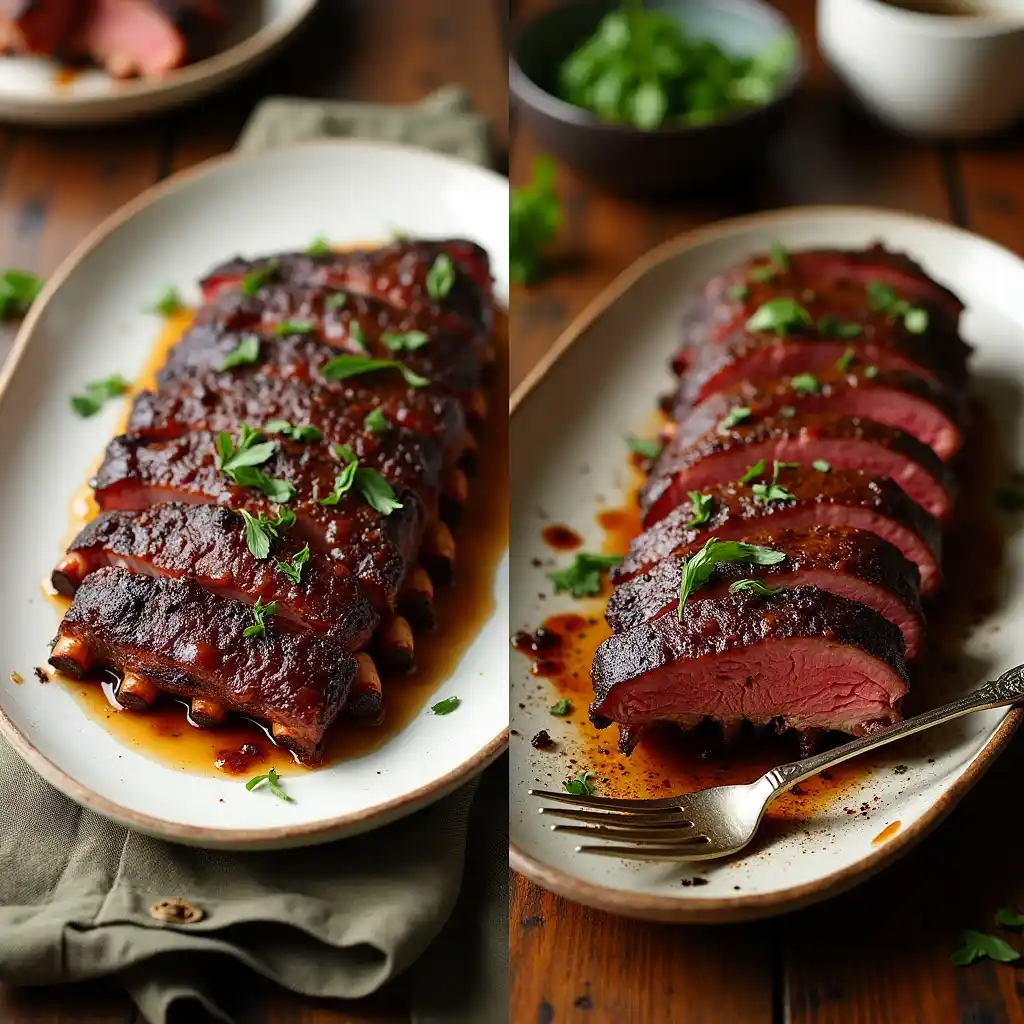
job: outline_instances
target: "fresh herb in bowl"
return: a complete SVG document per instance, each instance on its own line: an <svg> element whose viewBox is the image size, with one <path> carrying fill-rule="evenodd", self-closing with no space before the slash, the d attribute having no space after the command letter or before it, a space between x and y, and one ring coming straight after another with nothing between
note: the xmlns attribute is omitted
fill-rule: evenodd
<svg viewBox="0 0 1024 1024"><path fill-rule="evenodd" d="M754 56L736 56L726 53L716 42L691 38L675 18L663 12L645 8L639 0L627 0L621 7L604 16L594 34L568 56L558 71L561 98L596 115L600 120L652 130L673 124L708 124L744 109L769 103L795 60L796 46L792 35L782 35Z"/></svg>
<svg viewBox="0 0 1024 1024"><path fill-rule="evenodd" d="M510 199L510 239L509 243L511 276L516 282L525 285L536 283L544 273L542 251L553 239L561 222L562 212L558 198L554 191L555 164L550 157L543 156L536 159L533 165L531 182L512 191Z"/></svg>

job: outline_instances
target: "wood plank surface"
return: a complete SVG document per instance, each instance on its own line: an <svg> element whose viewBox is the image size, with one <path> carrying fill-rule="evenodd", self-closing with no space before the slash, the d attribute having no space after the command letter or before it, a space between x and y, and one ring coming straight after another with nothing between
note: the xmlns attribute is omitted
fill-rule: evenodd
<svg viewBox="0 0 1024 1024"><path fill-rule="evenodd" d="M842 897L772 922L701 929L643 924L574 906L513 875L510 920L512 1022L585 1021L589 1024L724 1022L731 1024L1011 1024L1022 1020L1024 975L1013 967L988 963L958 969L948 962L963 929L990 930L998 906L1024 907L1024 877L1019 868L1020 832L1014 810L1024 759L1024 740L1018 739L935 836L887 871ZM655 204L610 197L560 166L557 185L566 212L552 275L536 287L513 292L513 382L518 382L586 303L646 249L677 233L726 216L804 204L855 204L894 208L963 224L1017 251L1024 251L1024 134L970 147L939 146L907 140L870 121L850 104L814 49L814 0L776 0L776 5L794 22L809 59L808 83L782 136L760 163L718 189ZM526 180L537 148L523 131L513 131L512 184ZM524 0L513 5L514 19L530 17L546 0ZM583 995L589 1000L584 1014L577 1000Z"/></svg>
<svg viewBox="0 0 1024 1024"><path fill-rule="evenodd" d="M266 67L203 104L128 126L53 132L28 128L0 129L0 262L49 275L87 233L119 206L168 174L230 150L256 102L268 95L295 95L393 103L413 103L444 84L460 84L491 123L501 166L508 144L507 81L500 29L502 7L491 0L323 0L301 36ZM114 985L99 983L71 988L23 989L0 985L0 1024L144 1024L129 1000ZM396 995L357 1005L301 999L280 991L269 991L265 1003L266 1024L386 1024L409 1019L402 999ZM0 329L0 364L6 357L15 332L9 324Z"/></svg>

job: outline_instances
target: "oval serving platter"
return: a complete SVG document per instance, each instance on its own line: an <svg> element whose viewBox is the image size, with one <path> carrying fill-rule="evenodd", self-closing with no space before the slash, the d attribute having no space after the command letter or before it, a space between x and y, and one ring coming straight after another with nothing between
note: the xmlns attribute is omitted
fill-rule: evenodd
<svg viewBox="0 0 1024 1024"><path fill-rule="evenodd" d="M205 58L172 71L166 77L155 80L131 79L120 81L98 68L87 68L64 76L62 66L53 59L32 55L0 55L0 120L17 123L66 126L115 122L156 113L194 101L226 85L264 61L301 27L316 5L316 0L252 0L220 39L218 51Z"/></svg>
<svg viewBox="0 0 1024 1024"><path fill-rule="evenodd" d="M57 611L41 590L68 530L69 505L116 429L120 412L115 402L89 420L74 417L68 399L87 382L119 373L130 379L145 367L161 321L145 311L167 285L176 285L187 301L197 297L197 278L227 257L303 248L320 235L340 244L387 237L397 228L421 236L466 236L485 246L491 257L497 300L508 304L508 180L442 155L398 145L350 141L315 142L252 156L219 158L155 187L108 219L58 270L25 321L0 380L0 476L7 485L0 555L5 577L4 614L0 620L0 731L42 776L77 802L143 832L206 847L267 848L316 843L376 827L440 798L499 756L507 743L508 558L501 554L488 596L494 605L448 678L438 681L423 710L374 751L314 771L289 774L284 782L294 804L246 791L242 779L184 774L120 743L84 710L62 684L39 685L32 667L44 664L58 622ZM454 715L426 714L426 706L454 694L462 700ZM11 671L26 680L15 686Z"/></svg>
<svg viewBox="0 0 1024 1024"><path fill-rule="evenodd" d="M512 577L511 628L533 630L554 613L603 614L603 605L554 595L545 572L566 562L541 539L545 523L565 524L583 537L583 549L599 551L603 534L594 521L599 508L625 503L628 474L624 436L650 433L656 399L670 387L668 360L678 345L684 315L708 277L780 242L788 248L861 247L878 240L919 260L928 272L959 294L967 306L962 332L975 347L971 390L984 401L1012 465L1024 458L1024 432L1020 428L1024 391L1024 313L1017 298L1024 290L1024 262L997 245L947 224L882 210L825 207L787 210L733 220L682 236L651 251L586 308L512 398L512 543L516 556ZM664 865L576 854L576 838L550 831L529 788L551 789L588 766L585 707L575 707L569 719L552 716L557 689L531 673L527 658L512 654L510 865L533 881L569 899L627 916L675 922L741 921L781 913L834 895L878 871L933 829L973 785L1010 739L1024 710L1001 710L976 714L879 751L864 770L797 820L763 831L747 851L726 860ZM970 631L954 673L915 682L918 706L941 705L1024 660L1019 624L1024 613L1024 532L1007 535L998 608ZM556 741L554 750L534 750L529 739L542 728ZM614 748L616 737L610 728L604 746Z"/></svg>

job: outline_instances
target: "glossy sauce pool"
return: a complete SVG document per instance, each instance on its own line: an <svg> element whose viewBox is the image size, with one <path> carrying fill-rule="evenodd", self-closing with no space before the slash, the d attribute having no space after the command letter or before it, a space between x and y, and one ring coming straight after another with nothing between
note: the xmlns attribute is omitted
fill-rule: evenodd
<svg viewBox="0 0 1024 1024"><path fill-rule="evenodd" d="M479 436L480 450L461 529L456 530L455 582L435 590L436 630L415 633L415 668L408 676L383 678L385 721L380 727L370 727L341 720L329 731L322 767L357 757L378 749L424 709L425 703L441 681L451 676L461 657L494 608L493 578L508 539L508 419L497 401ZM217 729L199 729L189 724L186 704L163 696L144 714L120 709L113 700L111 681L74 681L47 669L50 676L60 680L86 712L123 744L173 769L199 774L247 778L273 767L282 774L309 771L269 739L262 725L237 717ZM151 386L168 350L191 324L192 310L169 317L132 392ZM504 396L508 390L508 315L499 311L495 318L496 368L488 388L491 396ZM86 482L73 499L68 533L61 550L99 510ZM62 617L70 600L53 593L47 580L43 589ZM127 404L121 426L127 420Z"/></svg>

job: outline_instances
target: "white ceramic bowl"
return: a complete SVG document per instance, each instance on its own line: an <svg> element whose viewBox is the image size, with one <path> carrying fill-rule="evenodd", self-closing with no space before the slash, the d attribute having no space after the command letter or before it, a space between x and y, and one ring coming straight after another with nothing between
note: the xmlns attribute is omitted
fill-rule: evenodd
<svg viewBox="0 0 1024 1024"><path fill-rule="evenodd" d="M1024 115L1024 5L1018 0L947 0L948 6L968 12L961 16L921 13L896 7L881 0L818 0L818 41L823 56L867 110L892 127L912 135L949 138L985 135L1004 129Z"/></svg>

